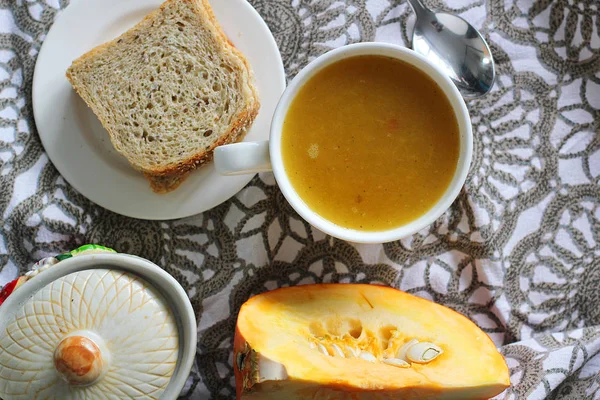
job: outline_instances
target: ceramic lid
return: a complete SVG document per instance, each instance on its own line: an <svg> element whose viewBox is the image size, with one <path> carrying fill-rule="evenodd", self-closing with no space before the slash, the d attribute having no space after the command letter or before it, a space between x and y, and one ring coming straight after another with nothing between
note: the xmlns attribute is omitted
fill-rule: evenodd
<svg viewBox="0 0 600 400"><path fill-rule="evenodd" d="M7 300L0 308L0 397L6 400L43 398L76 399L127 398L160 399L174 374L179 357L180 341L176 313L158 290L139 275L117 268L106 268L99 264L99 268L84 269L61 276L35 291L16 307ZM110 249L93 245L88 245L66 254L42 260L31 273L6 286L0 300L7 296L6 291L25 291L35 288L31 284L49 268L62 268L58 263L64 259L92 253L115 253Z"/></svg>

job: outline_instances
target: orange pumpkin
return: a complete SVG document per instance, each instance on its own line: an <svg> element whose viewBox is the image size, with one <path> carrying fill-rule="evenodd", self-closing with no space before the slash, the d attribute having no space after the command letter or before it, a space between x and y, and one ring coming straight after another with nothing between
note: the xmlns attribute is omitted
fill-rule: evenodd
<svg viewBox="0 0 600 400"><path fill-rule="evenodd" d="M466 317L448 308L389 287L358 284L323 284L300 286L275 290L252 297L241 308L237 322L234 343L234 367L238 399L441 399L482 399L495 396L509 386L509 372L504 359L488 336Z"/></svg>

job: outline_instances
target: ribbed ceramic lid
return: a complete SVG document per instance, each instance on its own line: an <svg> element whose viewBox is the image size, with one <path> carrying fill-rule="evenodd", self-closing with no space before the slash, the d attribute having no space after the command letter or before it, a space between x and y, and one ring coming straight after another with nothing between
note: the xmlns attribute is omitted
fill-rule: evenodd
<svg viewBox="0 0 600 400"><path fill-rule="evenodd" d="M17 311L0 324L4 332L0 332L0 396L4 399L34 399L38 398L77 399L132 398L159 399L174 372L178 358L179 338L176 320L171 309L161 294L143 278L122 270L101 268L74 272L53 281L40 289L23 303ZM94 248L87 251L111 251ZM57 263L55 259L45 264Z"/></svg>

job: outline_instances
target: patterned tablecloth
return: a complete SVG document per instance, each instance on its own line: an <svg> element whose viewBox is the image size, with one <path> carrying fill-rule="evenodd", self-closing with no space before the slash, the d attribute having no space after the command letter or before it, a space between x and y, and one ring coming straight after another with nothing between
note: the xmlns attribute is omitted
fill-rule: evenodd
<svg viewBox="0 0 600 400"><path fill-rule="evenodd" d="M300 219L284 199L270 174L260 174L234 198L202 215L175 221L157 222L128 219L102 209L80 195L62 179L44 153L32 118L31 83L37 53L53 20L68 0L0 0L0 286L17 276L43 256L70 250L84 243L97 243L150 259L174 275L189 293L199 324L198 356L182 397L196 399L233 397L232 340L237 309L249 296L275 287L316 282L382 282L446 305L466 314L488 333L507 358L513 386L498 398L600 399L600 61L600 2L593 0L426 0L427 5L458 13L482 30L493 51L499 76L494 91L482 100L468 102L475 137L473 162L466 186L450 210L430 227L405 240L383 245L354 245L325 236ZM408 45L414 17L405 0L253 0L253 4L274 32L290 79L308 62L333 47L360 41L382 41Z"/></svg>

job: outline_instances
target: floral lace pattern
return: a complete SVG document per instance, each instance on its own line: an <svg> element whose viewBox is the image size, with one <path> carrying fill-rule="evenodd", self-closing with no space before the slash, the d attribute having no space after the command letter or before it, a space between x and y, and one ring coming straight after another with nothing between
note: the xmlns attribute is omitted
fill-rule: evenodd
<svg viewBox="0 0 600 400"><path fill-rule="evenodd" d="M406 239L383 245L357 245L330 238L303 221L286 202L270 173L261 174L233 198L204 214L180 220L155 222L130 219L102 209L80 195L62 179L44 153L34 123L31 102L31 82L37 53L53 20L69 2L65 0L0 0L0 213L0 286L23 274L39 259L68 251L85 243L95 243L150 259L170 272L189 293L199 324L198 357L181 397L188 399L230 399L235 396L231 349L237 310L251 295L278 287L318 282L359 282L384 283L452 307L475 321L501 348L511 370L511 388L497 398L514 399L600 399L600 243L600 4L593 0L424 0L429 7L458 13L482 31L493 51L499 77L490 95L468 103L475 135L473 164L464 189L449 211L428 228ZM250 0L275 34L289 79L314 58L334 47L361 41L383 41L409 46L414 14L404 0Z"/></svg>

